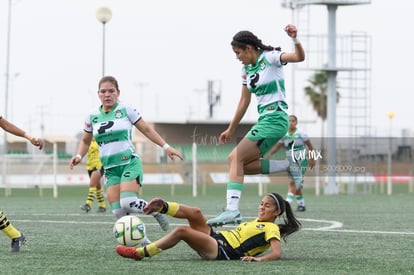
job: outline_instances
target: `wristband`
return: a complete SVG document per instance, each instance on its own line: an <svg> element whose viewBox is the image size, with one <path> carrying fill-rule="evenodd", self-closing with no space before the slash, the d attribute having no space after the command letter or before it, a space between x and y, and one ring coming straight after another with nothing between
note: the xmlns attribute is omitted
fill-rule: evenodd
<svg viewBox="0 0 414 275"><path fill-rule="evenodd" d="M166 142L163 146L163 149L166 150L171 147L170 146L168 143L167 144Z"/></svg>
<svg viewBox="0 0 414 275"><path fill-rule="evenodd" d="M82 156L80 154L76 154L78 155L75 155L75 157L80 159L81 160L82 160Z"/></svg>
<svg viewBox="0 0 414 275"><path fill-rule="evenodd" d="M300 44L300 42L297 37L293 37L295 38L292 38L293 43L296 45L296 44Z"/></svg>

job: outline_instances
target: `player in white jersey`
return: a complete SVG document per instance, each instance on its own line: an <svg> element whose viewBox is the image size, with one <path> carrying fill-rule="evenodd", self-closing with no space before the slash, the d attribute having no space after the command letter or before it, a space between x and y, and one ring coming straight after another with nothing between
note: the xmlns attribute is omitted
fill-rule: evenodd
<svg viewBox="0 0 414 275"><path fill-rule="evenodd" d="M308 151L313 151L314 149L312 144L309 138L306 133L297 128L297 117L294 115L289 115L289 129L286 135L266 154L265 158L269 159L271 155L277 152L280 148L285 147L286 149L286 156L290 163L294 162L299 164L302 170L302 175L304 175L308 167L313 168L315 164L315 160L312 154L302 154ZM306 210L305 203L302 190L303 188L303 183L295 184L295 183L292 177L290 177L289 182L289 187L286 199L291 205L295 197L298 205L296 210L302 212ZM310 155L309 159L305 156Z"/></svg>
<svg viewBox="0 0 414 275"><path fill-rule="evenodd" d="M288 161L278 160L268 160L262 158L273 146L280 139L284 136L288 129L288 121L285 85L283 71L283 66L290 62L300 62L304 60L305 56L304 50L297 38L297 28L292 25L286 25L285 30L293 40L295 47L295 52L282 52L280 48L264 45L258 37L249 31L240 31L233 38L231 44L234 52L243 65L242 70L242 87L241 96L235 113L227 129L219 135L219 143L227 143L244 115L251 102L251 95L255 93L258 104L257 108L259 115L258 121L241 140L230 154L229 159L230 168L226 194L227 203L225 211L216 217L207 221L210 226L217 226L232 223L240 223L242 219L239 209L239 203L243 187L244 175L251 174L268 174L287 170L297 182L301 182L302 178L299 167L290 165Z"/></svg>
<svg viewBox="0 0 414 275"><path fill-rule="evenodd" d="M163 148L171 159L177 158L183 159L181 153L169 146L163 138L151 127L144 121L140 113L135 109L119 101L120 90L117 80L111 76L104 76L99 82L98 89L98 95L102 105L90 113L85 120L84 132L77 150L77 154L70 161L70 168L80 163L83 157L87 152L93 136L99 145L99 152L107 180L105 185L106 189L107 198L113 213L117 218L133 213L143 213L143 209L147 203L145 200L137 198L143 179L143 175L142 162L139 155L135 152L135 148L132 142L132 130L134 126L150 140ZM164 215L155 214L154 216L160 224L163 230L168 230L168 222Z"/></svg>

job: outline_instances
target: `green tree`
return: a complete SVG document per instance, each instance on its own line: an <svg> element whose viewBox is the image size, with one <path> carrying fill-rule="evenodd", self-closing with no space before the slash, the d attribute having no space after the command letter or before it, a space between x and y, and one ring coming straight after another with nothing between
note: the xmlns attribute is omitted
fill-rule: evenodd
<svg viewBox="0 0 414 275"><path fill-rule="evenodd" d="M308 79L309 85L304 88L305 93L308 97L313 108L322 121L321 138L323 138L324 134L324 124L326 120L327 116L327 102L328 80L328 75L326 71L318 71ZM337 104L339 101L340 95L337 91Z"/></svg>

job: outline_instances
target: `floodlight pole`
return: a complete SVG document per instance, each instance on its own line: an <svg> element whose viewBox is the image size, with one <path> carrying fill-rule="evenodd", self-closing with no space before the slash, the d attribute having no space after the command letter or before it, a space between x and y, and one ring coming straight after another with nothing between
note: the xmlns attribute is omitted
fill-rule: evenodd
<svg viewBox="0 0 414 275"><path fill-rule="evenodd" d="M328 10L328 64L319 70L326 72L328 77L327 109L328 144L327 147L328 178L328 183L324 189L324 194L339 194L339 188L336 181L336 173L335 175L337 165L336 154L336 115L337 93L336 82L337 74L344 68L338 68L336 62L336 13L338 6L349 5L368 4L372 1L369 0L282 0L282 6L294 9L306 5L326 5Z"/></svg>
<svg viewBox="0 0 414 275"><path fill-rule="evenodd" d="M105 76L105 46L106 42L105 35L105 29L106 23L110 21L112 17L112 10L107 7L102 7L98 9L96 13L96 18L101 22L103 27L102 44L102 76Z"/></svg>
<svg viewBox="0 0 414 275"><path fill-rule="evenodd" d="M106 23L102 23L103 28L102 35L103 33L102 38L102 76L106 75L105 74L105 29Z"/></svg>
<svg viewBox="0 0 414 275"><path fill-rule="evenodd" d="M328 70L327 68L328 84L327 109L328 132L327 159L329 169L328 170L328 183L324 190L324 194L339 194L339 188L336 181L336 170L331 168L336 167L336 104L337 100L336 81L338 70L336 67L336 15L337 5L331 4L327 4L328 14Z"/></svg>

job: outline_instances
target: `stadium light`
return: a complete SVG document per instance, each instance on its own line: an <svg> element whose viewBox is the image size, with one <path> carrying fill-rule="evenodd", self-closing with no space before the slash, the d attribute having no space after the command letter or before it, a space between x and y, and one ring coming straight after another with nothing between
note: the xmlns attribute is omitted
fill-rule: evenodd
<svg viewBox="0 0 414 275"><path fill-rule="evenodd" d="M389 141L388 160L388 168L387 187L387 194L390 195L392 194L392 120L395 115L393 111L389 111L387 114L388 117L390 121L389 132Z"/></svg>
<svg viewBox="0 0 414 275"><path fill-rule="evenodd" d="M103 26L102 49L102 76L106 75L105 74L105 29L106 23L110 21L112 17L112 12L110 8L103 6L105 7L100 7L96 12L96 18L101 22Z"/></svg>

